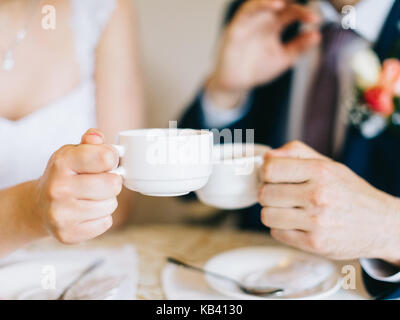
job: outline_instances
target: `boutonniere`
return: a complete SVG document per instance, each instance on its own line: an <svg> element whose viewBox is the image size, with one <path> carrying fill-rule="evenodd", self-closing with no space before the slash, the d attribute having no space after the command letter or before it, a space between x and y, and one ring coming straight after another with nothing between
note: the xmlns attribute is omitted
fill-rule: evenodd
<svg viewBox="0 0 400 320"><path fill-rule="evenodd" d="M349 120L351 124L359 128L362 134L366 138L374 138L380 134L388 128L400 129L400 60L392 58L385 60L382 64L374 51L369 49L358 52L353 58L351 64L354 72L356 83L356 96L351 108L350 113Z"/></svg>

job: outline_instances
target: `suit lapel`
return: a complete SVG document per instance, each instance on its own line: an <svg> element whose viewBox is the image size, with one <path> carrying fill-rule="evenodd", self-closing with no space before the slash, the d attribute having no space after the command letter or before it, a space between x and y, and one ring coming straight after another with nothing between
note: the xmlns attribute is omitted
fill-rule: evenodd
<svg viewBox="0 0 400 320"><path fill-rule="evenodd" d="M345 143L340 161L344 163L354 171L378 188L395 195L400 195L400 185L395 180L399 178L400 174L397 169L396 162L400 158L396 148L399 142L398 137L386 131L379 136L373 139L367 139L362 136L359 130L353 127L349 127L347 134ZM379 38L374 47L374 50L382 61L391 57L400 58L400 33L399 29L400 17L400 1L396 0L383 27Z"/></svg>
<svg viewBox="0 0 400 320"><path fill-rule="evenodd" d="M378 40L375 45L374 49L382 61L388 58L393 57L400 58L400 1L396 0L383 27Z"/></svg>

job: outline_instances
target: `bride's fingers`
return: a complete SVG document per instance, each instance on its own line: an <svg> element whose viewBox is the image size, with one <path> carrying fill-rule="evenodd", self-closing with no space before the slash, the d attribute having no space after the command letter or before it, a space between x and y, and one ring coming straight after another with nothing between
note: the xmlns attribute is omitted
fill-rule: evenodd
<svg viewBox="0 0 400 320"><path fill-rule="evenodd" d="M85 222L104 218L113 214L117 208L118 204L117 198L116 197L101 201L83 200L77 200L73 202L64 204L63 205L57 204L54 207L58 210L56 217L56 224L57 228L62 229L67 229L71 227Z"/></svg>
<svg viewBox="0 0 400 320"><path fill-rule="evenodd" d="M72 228L62 231L60 231L60 235L55 235L62 239L62 242L66 244L76 244L96 237L104 233L112 227L113 219L111 215L107 216L99 219L87 221L79 224Z"/></svg>
<svg viewBox="0 0 400 320"><path fill-rule="evenodd" d="M112 198L117 196L121 192L122 184L122 178L116 174L106 173L101 173L97 174L82 174L73 176L70 180L70 189L72 194L76 199L85 200L104 200Z"/></svg>

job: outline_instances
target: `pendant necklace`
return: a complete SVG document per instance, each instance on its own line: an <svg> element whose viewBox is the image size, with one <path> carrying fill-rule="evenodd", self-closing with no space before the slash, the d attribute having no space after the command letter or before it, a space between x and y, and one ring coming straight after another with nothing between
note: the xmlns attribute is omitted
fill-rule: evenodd
<svg viewBox="0 0 400 320"><path fill-rule="evenodd" d="M32 0L31 3L30 9L27 14L23 28L18 31L14 40L5 51L1 58L1 67L3 70L8 72L13 70L15 65L14 51L23 41L26 37L29 26L33 19L33 15L35 6L34 5L36 1Z"/></svg>

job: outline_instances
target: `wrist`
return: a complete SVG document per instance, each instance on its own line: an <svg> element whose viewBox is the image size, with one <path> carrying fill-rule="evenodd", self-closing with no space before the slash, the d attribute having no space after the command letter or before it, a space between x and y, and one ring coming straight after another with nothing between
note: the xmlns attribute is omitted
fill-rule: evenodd
<svg viewBox="0 0 400 320"><path fill-rule="evenodd" d="M222 109L227 109L225 110L233 109L239 106L243 103L246 98L248 94L248 90L231 90L223 87L217 83L219 82L215 80L215 77L211 77L207 82L205 88L205 93L212 102L217 106Z"/></svg>
<svg viewBox="0 0 400 320"><path fill-rule="evenodd" d="M36 240L46 237L49 234L44 229L40 218L36 217L35 203L35 182L28 182L0 191L0 201L2 209L0 213L0 236L3 240L0 247L0 257L20 248Z"/></svg>
<svg viewBox="0 0 400 320"><path fill-rule="evenodd" d="M22 190L18 194L21 199L20 200L21 205L18 211L19 211L18 219L21 221L20 225L27 237L29 237L31 241L40 239L49 236L49 233L44 226L43 216L40 213L40 206L38 202L40 189L38 185L38 181L34 180L21 185Z"/></svg>
<svg viewBox="0 0 400 320"><path fill-rule="evenodd" d="M400 199L390 196L390 203L386 203L386 207L389 208L388 226L385 229L385 233L387 233L387 243L385 252L386 253L378 257L378 258L387 262L395 266L400 267Z"/></svg>

